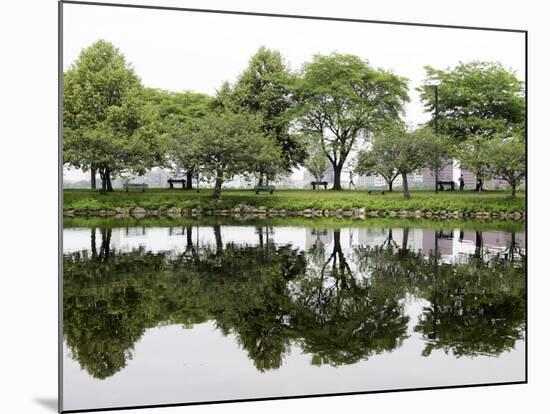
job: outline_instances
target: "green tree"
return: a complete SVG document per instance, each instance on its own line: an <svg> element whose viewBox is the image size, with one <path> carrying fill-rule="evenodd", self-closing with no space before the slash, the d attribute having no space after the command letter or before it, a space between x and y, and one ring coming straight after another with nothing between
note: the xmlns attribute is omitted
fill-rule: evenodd
<svg viewBox="0 0 550 414"><path fill-rule="evenodd" d="M256 172L261 164L277 163L281 156L280 150L273 141L264 135L261 128L261 120L259 116L244 112L236 113L226 110L209 113L189 125L184 133L189 137L190 152L197 165L201 167L203 175L214 180L213 198L220 198L222 184L231 179L236 175Z"/></svg>
<svg viewBox="0 0 550 414"><path fill-rule="evenodd" d="M490 149L490 163L489 170L494 177L507 181L512 189L512 197L516 197L516 191L517 187L526 176L526 160L525 141L517 137L506 138L496 137L491 140L489 145Z"/></svg>
<svg viewBox="0 0 550 414"><path fill-rule="evenodd" d="M452 157L454 153L454 147L449 136L435 133L429 128L422 128L416 133L422 134L423 148L423 156L425 161L424 166L434 172L435 186L435 192L438 193L438 182L441 171L450 163L452 163Z"/></svg>
<svg viewBox="0 0 550 414"><path fill-rule="evenodd" d="M288 115L292 105L291 92L288 86L291 74L279 51L268 49L262 46L250 59L247 67L240 75L229 95L235 106L240 110L244 109L261 117L262 130L265 135L274 139L282 154L280 170L289 172L303 161L306 155L299 136L289 133L289 127L290 119ZM260 165L259 178L261 184L265 176L273 175L273 171L268 171L274 166Z"/></svg>
<svg viewBox="0 0 550 414"><path fill-rule="evenodd" d="M407 175L410 174L426 165L425 152L425 139L424 135L425 131L421 130L410 132L406 131L402 124L394 124L386 127L383 131L379 132L374 136L371 149L361 151L358 155L358 162L357 171L364 173L374 173L383 175L386 180L389 184L395 179L395 175L399 174L402 178L403 194L405 199L409 199L410 195Z"/></svg>
<svg viewBox="0 0 550 414"><path fill-rule="evenodd" d="M354 171L360 175L377 175L382 176L388 185L388 190L393 192L393 183L399 175L399 171L395 168L395 160L394 155L396 148L393 147L397 144L389 141L385 141L375 144L368 150L359 150L357 158L357 163Z"/></svg>
<svg viewBox="0 0 550 414"><path fill-rule="evenodd" d="M167 150L168 157L172 167L176 173L184 172L186 176L186 189L192 189L192 181L196 166L189 148L189 138L184 133L186 130L182 127L195 119L201 118L212 109L213 98L205 94L187 91L183 92L173 92L150 88L145 88L146 96L149 101L154 104L161 118L161 132L166 136L169 148Z"/></svg>
<svg viewBox="0 0 550 414"><path fill-rule="evenodd" d="M319 141L316 139L312 138L308 140L307 149L308 147L308 155L304 162L304 166L307 170L314 178L315 181L319 182L323 181L323 176L327 169L327 157L325 153L321 147Z"/></svg>
<svg viewBox="0 0 550 414"><path fill-rule="evenodd" d="M480 182L478 188L479 192L483 190L483 182L490 176L491 164L492 140L488 140L485 136L475 135L469 137L458 145L456 153L462 168L472 171Z"/></svg>
<svg viewBox="0 0 550 414"><path fill-rule="evenodd" d="M407 80L387 71L372 68L367 62L354 55L344 55L335 53L327 56L315 55L312 61L304 64L299 78L294 82L294 92L296 103L296 114L298 125L303 132L321 135L321 145L334 170L334 189L341 190L341 173L348 156L360 139L368 137L389 121L397 119L402 111L404 103L409 100L407 92Z"/></svg>
<svg viewBox="0 0 550 414"><path fill-rule="evenodd" d="M92 172L92 187L95 182L95 172L99 172L102 182L102 191L112 191L111 176L125 172L141 174L147 169L163 163L164 152L162 138L158 132L158 115L152 106L146 103L140 81L117 48L101 39L82 52L64 75L64 94L63 98L64 120L64 163Z"/></svg>
<svg viewBox="0 0 550 414"><path fill-rule="evenodd" d="M430 124L433 128L435 122L435 96L432 84L438 82L438 132L449 135L458 141L462 141L473 135L489 138L498 133L517 133L524 134L525 126L525 107L524 84L519 80L514 72L506 69L499 63L483 62L475 61L470 63L461 63L454 68L449 68L442 70L427 66L426 71L427 75L423 85L419 88L426 110L434 113Z"/></svg>

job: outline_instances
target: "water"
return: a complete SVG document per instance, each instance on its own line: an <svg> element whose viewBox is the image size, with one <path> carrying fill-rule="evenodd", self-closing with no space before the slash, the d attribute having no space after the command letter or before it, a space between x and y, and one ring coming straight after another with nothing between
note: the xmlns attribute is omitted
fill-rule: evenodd
<svg viewBox="0 0 550 414"><path fill-rule="evenodd" d="M181 227L76 227L64 228L64 347L63 376L64 410L300 395L521 381L525 380L525 236L522 229L511 231L476 230L474 224L463 229L354 227L337 228L269 225L269 221L252 225L187 220Z"/></svg>

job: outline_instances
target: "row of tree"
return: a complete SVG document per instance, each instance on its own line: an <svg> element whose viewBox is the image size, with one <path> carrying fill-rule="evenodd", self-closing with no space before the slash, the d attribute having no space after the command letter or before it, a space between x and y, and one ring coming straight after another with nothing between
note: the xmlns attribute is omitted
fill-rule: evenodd
<svg viewBox="0 0 550 414"><path fill-rule="evenodd" d="M398 174L402 175L406 187L406 174L423 167L438 169L459 153L462 163L481 177L497 175L508 180L514 189L524 173L525 153L520 151L525 129L523 85L514 74L498 64L476 62L443 71L427 67L427 78L420 91L427 110L434 113L433 119L419 130L408 131L401 120L405 103L409 101L407 80L386 70L375 68L359 57L345 54L316 55L298 71L291 71L279 52L261 47L251 58L247 67L233 84L224 82L214 97L192 92L170 92L144 87L122 54L109 42L101 40L84 50L64 75L64 163L90 172L94 189L96 172L101 178L103 191L112 191L111 178L127 174L140 174L153 167L167 167L187 177L187 185L191 188L193 177L199 177L214 183L214 197L219 197L223 183L238 174L255 176L261 185L303 165L316 175L329 164L334 172L334 190L342 189L341 173L357 152L357 172L382 175L390 185ZM505 144L499 157L475 160L474 156L493 155L496 141ZM430 83L439 81L438 112ZM480 152L479 146L489 147L492 151Z"/></svg>

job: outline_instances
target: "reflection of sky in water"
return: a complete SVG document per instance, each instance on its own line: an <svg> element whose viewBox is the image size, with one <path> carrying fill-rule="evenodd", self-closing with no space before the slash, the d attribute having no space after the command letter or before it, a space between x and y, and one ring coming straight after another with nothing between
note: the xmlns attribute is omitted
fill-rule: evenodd
<svg viewBox="0 0 550 414"><path fill-rule="evenodd" d="M172 228L172 235L169 228L113 228L111 238L111 246L123 252L132 250L140 246L151 252L168 251L184 251L186 242L185 231L181 228ZM464 254L469 255L475 252L475 231L466 230L461 233L459 229L443 231L440 235L435 229L409 229L407 248L416 251L421 251L426 254L435 249L436 238L439 252L444 256L457 257ZM327 245L332 245L332 231L295 227L271 227L269 237L277 245L291 244L299 249L307 249L317 240ZM341 244L343 248L359 245L372 246L381 245L388 236L389 229L357 228L341 228ZM258 235L255 227L247 226L221 226L221 233L224 243L231 242L254 245L258 245ZM90 229L74 228L76 229L64 229L63 246L65 253L90 249ZM497 252L506 248L511 240L510 233L499 231L482 231L485 250ZM199 227L193 226L193 243L210 244L215 242L213 227ZM392 229L392 235L397 247L402 247L403 229ZM525 249L525 234L522 232L515 235L518 247Z"/></svg>
<svg viewBox="0 0 550 414"><path fill-rule="evenodd" d="M407 294L399 301L403 306L403 315L407 318L404 341L398 346L353 363L336 366L328 365L312 366L312 354L304 351L299 338L293 339L280 367L261 372L257 369L234 332L224 336L213 320L195 324L186 330L180 325L148 327L136 342L126 366L103 380L94 379L77 363L66 344L64 351L64 409L177 403L184 402L378 390L520 381L524 379L525 348L523 339L516 340L514 347L490 356L480 355L456 358L450 350L434 349L429 356L421 356L426 344L426 337L415 329L431 303L424 298ZM409 229L407 234L403 229L341 228L338 240L354 278L370 277L368 272L361 272L355 249L359 246L372 248L390 243L397 250L402 249L405 238L407 249L427 257L436 248L441 254L441 262L455 265L467 262L481 242L484 257L491 258L505 254L512 240L511 233L492 231L481 232L453 230ZM187 243L186 230L179 228L115 228L111 232L110 247L119 253L130 252L140 247L149 252L169 252L171 258L185 251ZM297 227L263 227L263 242L272 241L279 246L290 244L301 251L311 252L320 246L324 249L324 259L332 252L337 240L333 229L312 229ZM239 245L259 246L260 238L257 228L249 226L220 226L220 234L224 246L233 242ZM64 249L66 253L91 250L91 229L64 229ZM216 236L212 226L192 228L192 242L200 247L216 245ZM290 280L287 285L293 301L299 297L300 280ZM307 255L307 275L315 277L315 260ZM525 248L524 233L516 233L514 237L521 252ZM329 276L320 284L328 290L335 280ZM101 244L101 232L96 230L96 244ZM281 322L287 326L289 316Z"/></svg>

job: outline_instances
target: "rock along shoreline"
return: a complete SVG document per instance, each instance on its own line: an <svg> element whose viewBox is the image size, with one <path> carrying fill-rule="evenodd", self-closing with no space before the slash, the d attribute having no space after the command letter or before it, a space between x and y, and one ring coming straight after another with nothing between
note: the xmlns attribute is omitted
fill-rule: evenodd
<svg viewBox="0 0 550 414"><path fill-rule="evenodd" d="M140 207L128 208L117 208L113 210L86 210L82 211L66 210L62 214L67 217L104 217L123 218L168 217L174 218L181 217L228 216L241 218L246 217L303 217L307 218L328 217L363 219L374 217L416 218L447 219L490 219L513 220L526 220L526 212L487 212L483 211L475 212L451 211L444 210L434 211L387 210L377 211L367 211L365 208L328 210L309 209L299 210L269 209L265 207L254 207L246 205L240 205L230 209L203 209L199 208L189 209L174 208L164 209L147 209Z"/></svg>

